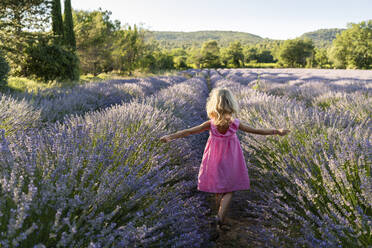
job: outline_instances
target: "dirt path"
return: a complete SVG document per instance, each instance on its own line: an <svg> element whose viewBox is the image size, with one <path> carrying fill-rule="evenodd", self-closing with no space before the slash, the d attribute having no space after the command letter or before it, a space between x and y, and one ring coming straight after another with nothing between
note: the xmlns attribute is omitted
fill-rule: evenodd
<svg viewBox="0 0 372 248"><path fill-rule="evenodd" d="M214 228L210 229L213 234L218 232L219 236L210 247L217 248L238 248L250 247L258 248L273 247L273 246L264 241L270 239L264 231L263 225L267 225L267 221L264 221L263 215L253 215L249 210L253 208L249 205L251 201L256 202L259 198L258 193L251 189L246 191L235 191L225 217L227 222L231 225L231 230L227 231L221 231ZM218 206L216 206L215 198L214 194L210 194L207 198L210 207L212 216L218 214ZM209 71L206 80L209 92L212 88ZM221 76L220 72L218 72Z"/></svg>
<svg viewBox="0 0 372 248"><path fill-rule="evenodd" d="M274 247L268 244L265 240L270 240L264 230L264 225L267 225L267 221L264 221L263 216L253 215L249 210L251 209L250 205L250 201L255 201L257 198L257 194L251 190L246 191L238 191L234 193L233 197L228 210L227 211L226 220L231 226L231 230L227 231L214 230L219 233L219 237L215 240L215 244L213 247L217 248L252 247ZM215 201L214 195L211 194L208 199L213 214L217 214L218 210Z"/></svg>

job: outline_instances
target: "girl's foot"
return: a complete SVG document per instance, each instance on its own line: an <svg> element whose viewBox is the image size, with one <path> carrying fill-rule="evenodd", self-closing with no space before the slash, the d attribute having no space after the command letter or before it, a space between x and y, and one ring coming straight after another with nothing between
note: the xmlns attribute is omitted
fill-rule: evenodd
<svg viewBox="0 0 372 248"><path fill-rule="evenodd" d="M220 236L218 231L217 230L213 230L215 231L212 231L212 233L210 237L211 242L212 241L216 241Z"/></svg>
<svg viewBox="0 0 372 248"><path fill-rule="evenodd" d="M220 221L218 214L217 216L216 214L213 218L213 226L216 227L219 225Z"/></svg>
<svg viewBox="0 0 372 248"><path fill-rule="evenodd" d="M229 224L225 223L223 223L218 215L217 215L213 218L215 218L214 220L215 224L217 227L219 229L223 231L227 231L231 230L231 228Z"/></svg>

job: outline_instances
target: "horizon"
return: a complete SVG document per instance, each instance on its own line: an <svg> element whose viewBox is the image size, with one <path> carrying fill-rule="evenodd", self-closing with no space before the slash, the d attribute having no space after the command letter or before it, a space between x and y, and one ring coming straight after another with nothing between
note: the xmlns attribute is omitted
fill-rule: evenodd
<svg viewBox="0 0 372 248"><path fill-rule="evenodd" d="M151 32L165 32L182 33L188 33L205 32L228 32L241 33L248 34L252 35L257 36L263 39L278 40L286 40L284 39L274 39L266 37L259 36L259 35L247 32L242 31L224 30L206 30L188 31L177 31L159 30L148 30ZM305 32L298 36L299 37L304 34L321 30L333 29L335 28L321 28L316 30ZM339 29L346 29L346 27L344 28L336 28ZM296 36L295 38L297 38Z"/></svg>
<svg viewBox="0 0 372 248"><path fill-rule="evenodd" d="M353 2L346 0L332 0L326 1L316 0L309 2L290 0L277 1L273 0L257 1L246 1L230 0L228 4L221 0L212 1L208 0L200 1L190 0L186 3L167 0L150 1L146 0L139 0L135 2L127 0L122 1L108 0L104 1L96 0L72 0L72 9L93 11L99 8L112 12L111 19L120 21L122 25L139 25L150 31L177 32L220 31L229 31L247 33L270 39L281 40L297 38L304 33L311 32L321 29L346 28L348 23L357 23L371 19L372 0L357 0Z"/></svg>

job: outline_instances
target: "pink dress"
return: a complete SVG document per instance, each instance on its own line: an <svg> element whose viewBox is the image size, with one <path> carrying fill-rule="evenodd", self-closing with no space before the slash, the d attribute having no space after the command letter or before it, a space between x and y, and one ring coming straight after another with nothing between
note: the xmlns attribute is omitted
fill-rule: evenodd
<svg viewBox="0 0 372 248"><path fill-rule="evenodd" d="M239 119L234 119L225 134L220 133L217 128L211 119L210 134L203 155L198 177L198 185L197 189L200 191L215 193L221 193L230 192L238 190L246 190L250 188L250 181L247 168L239 140L236 134L239 126Z"/></svg>

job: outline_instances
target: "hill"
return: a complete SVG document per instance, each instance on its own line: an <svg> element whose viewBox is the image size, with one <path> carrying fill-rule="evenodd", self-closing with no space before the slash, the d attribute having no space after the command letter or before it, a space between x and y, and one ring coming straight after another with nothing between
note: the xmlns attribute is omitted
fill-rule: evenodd
<svg viewBox="0 0 372 248"><path fill-rule="evenodd" d="M204 42L210 40L216 40L220 47L224 47L228 46L230 42L236 41L240 41L243 45L248 44L253 44L265 42L276 41L272 39L265 39L259 36L250 33L231 31L206 31L186 32L164 31L149 31L149 37L151 37L159 42L160 46L166 49L178 48L179 47L188 48L194 46L201 47ZM335 28L333 29L320 29L315 31L309 32L303 34L298 38L308 38L312 39L316 47L327 47L331 46L332 42L336 37L337 34L341 32L346 29L339 29Z"/></svg>
<svg viewBox="0 0 372 248"><path fill-rule="evenodd" d="M229 43L238 40L243 44L251 44L258 43L265 40L261 37L257 35L252 34L243 32L227 31L207 31L185 32L159 31L152 31L151 33L154 39L158 41L162 47L169 49L169 48L182 47L190 47L194 46L201 47L204 41L211 40L216 40L221 47L228 46Z"/></svg>
<svg viewBox="0 0 372 248"><path fill-rule="evenodd" d="M342 32L342 31L346 29L339 29L336 28L332 29L321 29L311 32L304 33L304 34L300 36L300 38L304 38L306 37L312 39L316 47L329 47L332 43L332 42L336 37L337 34Z"/></svg>

